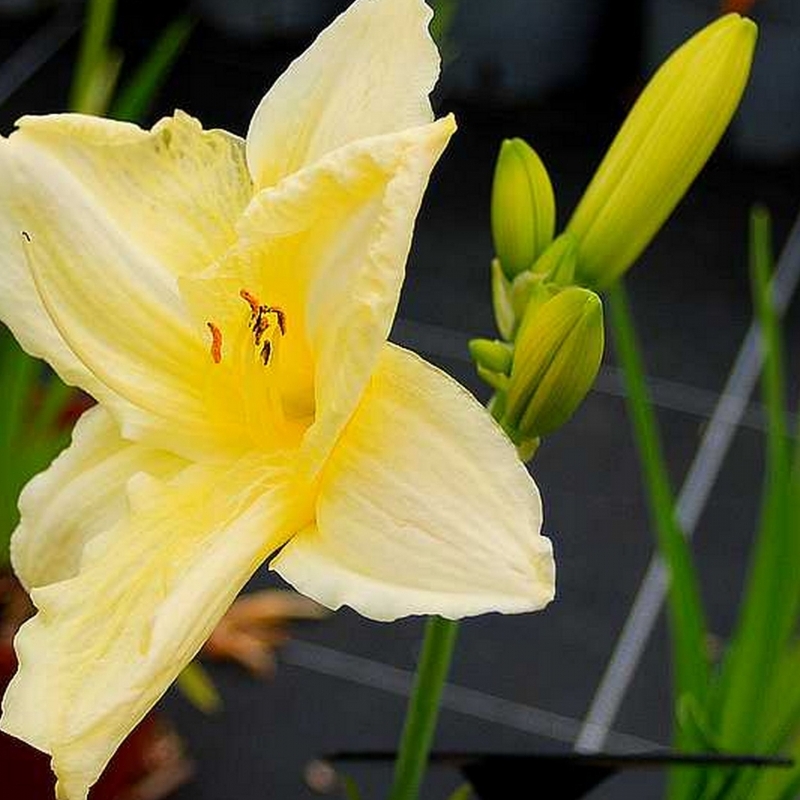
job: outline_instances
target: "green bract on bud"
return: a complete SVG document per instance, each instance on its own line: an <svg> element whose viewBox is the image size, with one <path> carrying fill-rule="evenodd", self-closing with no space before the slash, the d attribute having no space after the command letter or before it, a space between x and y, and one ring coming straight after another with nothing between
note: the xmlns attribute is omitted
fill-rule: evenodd
<svg viewBox="0 0 800 800"><path fill-rule="evenodd" d="M502 337L508 341L512 340L516 327L517 319L512 301L512 286L510 281L506 278L498 259L493 259L491 266L491 283L493 311L497 328Z"/></svg>
<svg viewBox="0 0 800 800"><path fill-rule="evenodd" d="M749 74L757 32L754 22L731 13L710 24L673 53L652 78L628 116L580 202L567 228L580 242L577 282L603 290L631 266L675 207L716 146L737 107Z"/></svg>
<svg viewBox="0 0 800 800"><path fill-rule="evenodd" d="M593 291L571 286L525 316L516 343L502 422L504 428L518 441L536 439L557 429L569 419L591 388L600 366L604 345L603 314L600 298Z"/></svg>
<svg viewBox="0 0 800 800"><path fill-rule="evenodd" d="M555 224L555 201L551 183L542 161L531 147L521 139L515 138L502 143L495 170L491 201L491 223L495 249L504 272L509 279L529 268L549 244L553 237Z"/></svg>
<svg viewBox="0 0 800 800"><path fill-rule="evenodd" d="M537 260L532 268L532 272L543 279L562 287L566 287L573 284L578 259L579 245L577 238L569 233L562 233L552 242Z"/></svg>

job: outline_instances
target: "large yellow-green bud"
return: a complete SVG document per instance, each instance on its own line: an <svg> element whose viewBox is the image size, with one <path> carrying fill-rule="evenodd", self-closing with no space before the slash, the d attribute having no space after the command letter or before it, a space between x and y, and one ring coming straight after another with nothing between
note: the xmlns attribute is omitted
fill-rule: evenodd
<svg viewBox="0 0 800 800"><path fill-rule="evenodd" d="M600 298L592 291L578 287L570 287L562 291L537 308L532 308L523 320L516 342L502 421L503 426L517 442L534 440L555 430L564 424L579 406L594 382L600 365L604 346L603 312Z"/></svg>
<svg viewBox="0 0 800 800"><path fill-rule="evenodd" d="M566 229L580 240L577 282L603 290L630 267L668 217L718 143L739 102L749 74L757 33L754 22L730 13L707 26L674 52L654 75L629 114L576 209Z"/></svg>
<svg viewBox="0 0 800 800"><path fill-rule="evenodd" d="M531 147L520 138L503 141L495 168L491 200L491 224L495 250L504 273L510 279L532 266L534 262L552 241L555 225L555 201L551 182L542 161Z"/></svg>

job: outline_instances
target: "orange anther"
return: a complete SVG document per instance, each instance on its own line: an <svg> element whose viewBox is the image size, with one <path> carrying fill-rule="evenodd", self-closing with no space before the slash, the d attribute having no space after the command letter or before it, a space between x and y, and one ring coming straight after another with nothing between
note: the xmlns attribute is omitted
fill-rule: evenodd
<svg viewBox="0 0 800 800"><path fill-rule="evenodd" d="M246 301L249 305L251 309L252 314L257 314L260 306L260 302L256 297L243 288L240 292L240 297Z"/></svg>
<svg viewBox="0 0 800 800"><path fill-rule="evenodd" d="M275 314L277 318L279 328L282 335L285 335L286 331L286 321L285 314L280 308L276 307L267 307L268 311Z"/></svg>
<svg viewBox="0 0 800 800"><path fill-rule="evenodd" d="M222 334L220 329L212 322L207 322L207 326L212 336L211 349L211 355L214 363L219 364L222 359Z"/></svg>

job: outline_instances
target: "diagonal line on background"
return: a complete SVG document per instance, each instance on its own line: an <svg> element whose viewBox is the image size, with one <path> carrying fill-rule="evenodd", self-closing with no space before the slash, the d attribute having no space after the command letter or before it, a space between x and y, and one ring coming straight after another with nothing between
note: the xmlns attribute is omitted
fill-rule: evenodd
<svg viewBox="0 0 800 800"><path fill-rule="evenodd" d="M448 683L443 691L442 708L516 730L570 744L574 741L581 728L580 720L522 704L472 689ZM281 662L406 698L410 696L415 674L411 671L310 642L294 639L285 644L281 651ZM658 749L664 746L646 739L617 732L608 732L608 745L622 752L644 752Z"/></svg>
<svg viewBox="0 0 800 800"><path fill-rule="evenodd" d="M467 347L470 335L441 326L404 319L397 319L393 331L392 340L410 349L440 358L445 358L472 364ZM647 383L654 404L659 407L703 418L710 418L716 411L719 398L717 393L680 382L648 376ZM725 407L717 411L723 420L733 425L761 431L765 430L765 417L761 404L747 403L743 411L727 402ZM591 391L618 397L625 397L621 372L616 367L602 366Z"/></svg>
<svg viewBox="0 0 800 800"><path fill-rule="evenodd" d="M40 28L0 65L0 106L4 103L61 49L66 43L80 28L80 22L74 10L69 9L59 13L51 20Z"/></svg>

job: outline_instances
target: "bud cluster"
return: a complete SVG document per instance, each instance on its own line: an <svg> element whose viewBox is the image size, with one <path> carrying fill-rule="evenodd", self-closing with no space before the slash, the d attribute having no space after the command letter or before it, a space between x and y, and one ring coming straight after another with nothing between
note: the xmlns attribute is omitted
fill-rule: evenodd
<svg viewBox="0 0 800 800"><path fill-rule="evenodd" d="M563 425L578 407L593 384L603 356L604 338L602 302L596 292L607 288L629 268L668 217L714 149L736 109L749 74L756 37L756 25L736 14L728 14L706 27L675 51L655 74L626 119L563 233L555 237L556 205L552 184L542 160L526 142L518 138L502 142L495 170L491 201L491 222L496 256L491 267L492 304L501 340L474 339L469 346L479 374L496 392L490 408L526 460L533 455L541 437Z"/></svg>

